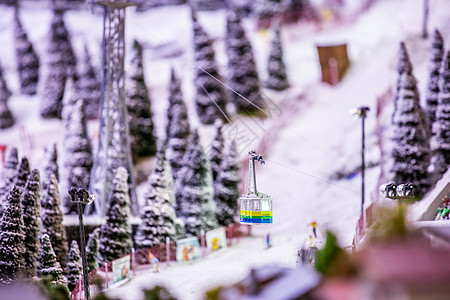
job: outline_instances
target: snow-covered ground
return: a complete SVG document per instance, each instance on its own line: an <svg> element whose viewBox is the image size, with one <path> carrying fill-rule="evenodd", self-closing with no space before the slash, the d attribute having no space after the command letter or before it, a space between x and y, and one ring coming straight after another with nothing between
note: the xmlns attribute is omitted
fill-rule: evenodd
<svg viewBox="0 0 450 300"><path fill-rule="evenodd" d="M430 40L421 40L422 2L407 0L380 0L358 18L343 22L323 24L322 30L311 24L300 23L283 27L285 57L291 89L280 93L264 91L269 98L269 118L262 120L239 117L233 124L226 127L226 137L241 131L242 139L239 148L244 159L246 151L260 146L267 165L257 167L258 189L274 198L274 223L270 225L253 226L253 237L242 239L234 246L190 264L163 266L158 274L148 273L134 278L108 294L124 299L142 299L141 289L159 283L170 287L180 299L201 299L206 289L220 285L232 284L246 276L251 267L272 264L295 267L295 254L309 233L308 223L315 219L323 230L327 228L336 232L342 245L350 245L360 210L360 177L331 182L330 176L341 169L352 170L360 164L361 124L349 114L349 109L362 105L371 107L366 123L366 162L378 162L380 154L375 133L375 111L377 98L395 85L398 44L401 40L405 40L422 96L426 80L426 62ZM127 10L127 41L137 37L145 43L146 77L150 90L158 134L163 134L167 102L167 89L170 67L174 66L183 80L183 91L188 104L192 125L199 126L193 107L192 71L193 67L191 40L190 12L186 6L160 8L140 14ZM39 167L43 147L62 138L61 122L57 121L41 121L39 117L39 96L31 97L19 96L12 39L12 10L0 6L0 46L0 58L10 89L15 93L9 103L17 123L16 127L0 132L0 143L17 146L21 155L29 155L32 167ZM334 87L319 82L320 76L316 44L347 42L351 66L342 82ZM101 16L83 12L67 12L66 19L77 53L81 55L83 43L88 42L91 52L98 54L101 35ZM51 16L49 10L29 4L21 13L24 25L41 58L45 62L46 36ZM223 49L225 15L223 11L199 13L199 20L216 40L219 64L225 68L226 59ZM446 0L430 1L429 32L436 26L441 30L448 50L450 38L450 2ZM257 30L252 20L246 20L245 24L252 41L261 78L265 79L265 65L270 43L270 33ZM369 203L374 195L378 195L377 182L380 170L378 166L366 171L366 198ZM33 139L34 149L30 149L21 140L21 125ZM205 148L212 139L212 126L200 130ZM380 117L382 128L389 127L391 104ZM264 251L264 236L270 231L273 248ZM91 136L95 136L96 124L90 123ZM357 1L347 1L354 8Z"/></svg>

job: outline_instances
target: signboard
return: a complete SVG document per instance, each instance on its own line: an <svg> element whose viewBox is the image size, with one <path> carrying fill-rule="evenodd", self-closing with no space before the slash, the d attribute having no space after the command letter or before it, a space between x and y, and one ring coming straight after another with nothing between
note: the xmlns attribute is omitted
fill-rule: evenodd
<svg viewBox="0 0 450 300"><path fill-rule="evenodd" d="M223 228L220 228L206 232L206 238L207 248L212 251L216 251L223 248L226 248L226 236L225 229Z"/></svg>
<svg viewBox="0 0 450 300"><path fill-rule="evenodd" d="M199 258L200 249L198 239L197 237L189 237L191 238L180 239L182 240L177 240L177 250L176 257L178 262L182 262L194 260Z"/></svg>
<svg viewBox="0 0 450 300"><path fill-rule="evenodd" d="M130 277L129 271L130 269L130 255L127 255L112 262L113 278L113 283L115 283Z"/></svg>

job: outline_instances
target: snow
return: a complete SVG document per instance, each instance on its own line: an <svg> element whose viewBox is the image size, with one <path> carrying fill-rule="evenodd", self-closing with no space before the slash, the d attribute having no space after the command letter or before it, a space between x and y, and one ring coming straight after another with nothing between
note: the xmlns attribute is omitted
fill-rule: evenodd
<svg viewBox="0 0 450 300"><path fill-rule="evenodd" d="M335 181L329 180L336 171L356 168L360 164L361 130L360 120L353 120L348 110L364 104L371 108L366 121L366 162L377 162L380 157L376 136L376 100L397 82L396 64L399 42L404 39L413 65L422 101L425 89L428 51L431 40L421 40L422 5L415 5L405 0L379 0L360 17L325 23L320 28L313 24L298 23L284 27L282 33L285 63L291 88L282 92L262 91L269 100L269 117L263 120L240 117L231 124L224 125L224 138L238 137L238 150L244 160L248 151L254 148L262 154L266 161L265 165L257 167L258 189L273 197L274 221L272 225L252 226L252 237L239 240L237 244L189 264L162 265L159 273L145 273L108 292L112 296L127 299L143 298L141 290L160 283L168 287L181 299L200 299L206 290L221 285L229 285L247 276L250 268L266 265L295 267L296 252L309 234L308 222L317 221L321 230L330 229L337 233L340 243L345 246L350 245L360 210L360 175L347 180ZM129 46L135 37L143 41L147 84L149 88L156 131L159 136L164 136L170 69L173 65L182 80L183 95L188 107L190 121L193 128L199 127L202 142L206 150L214 136L214 126L202 127L195 114L193 77L192 32L189 8L185 6L159 8L138 14L131 9L127 10L126 36ZM0 132L0 142L19 147L19 157L27 154L32 168L40 168L45 146L63 139L62 123L58 120L42 121L38 115L46 60L47 33L49 29L51 14L47 8L26 1L21 16L23 25L41 58L41 80L37 96L22 96L18 94L19 87L15 66L13 35L12 9L1 6L0 31L0 56L8 86L14 94L9 101L10 108L16 119L16 126ZM99 67L102 17L85 11L69 11L65 18L78 58L83 52L84 41L88 44L95 65ZM347 43L351 66L341 83L333 87L321 83L316 44ZM223 40L226 14L220 10L215 12L199 12L199 21L214 40L219 67L223 70L226 65ZM266 79L266 67L270 44L267 33L257 30L253 20L243 20L253 47L261 82ZM448 49L450 32L449 14L450 2L443 0L430 1L429 32L436 26L441 30ZM378 195L378 177L381 169L377 166L366 170L366 206ZM390 103L380 117L383 138L387 136L392 108ZM270 230L273 247L264 251L264 236ZM88 127L91 137L96 137L97 123L90 121ZM358 11L360 1L347 0L352 12ZM59 160L60 166L65 156L60 150ZM147 188L139 186L138 194ZM162 56L161 49L167 50Z"/></svg>

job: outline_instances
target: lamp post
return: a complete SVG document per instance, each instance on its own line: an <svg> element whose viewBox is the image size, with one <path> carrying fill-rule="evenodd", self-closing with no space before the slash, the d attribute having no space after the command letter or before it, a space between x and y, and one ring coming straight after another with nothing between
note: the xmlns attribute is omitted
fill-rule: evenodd
<svg viewBox="0 0 450 300"><path fill-rule="evenodd" d="M85 244L85 236L83 220L83 209L82 204L87 205L91 204L94 200L94 196L89 194L86 190L79 188L81 189L70 188L68 192L72 199L70 200L74 203L77 203L78 214L79 218L79 227L80 243L82 262L83 275L83 279L85 294L85 298L88 300L90 299L89 287L87 269L87 262Z"/></svg>

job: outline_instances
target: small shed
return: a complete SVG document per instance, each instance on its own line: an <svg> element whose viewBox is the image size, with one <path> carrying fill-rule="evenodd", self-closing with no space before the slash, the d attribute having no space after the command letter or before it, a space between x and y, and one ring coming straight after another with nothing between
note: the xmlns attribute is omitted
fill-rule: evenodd
<svg viewBox="0 0 450 300"><path fill-rule="evenodd" d="M322 81L333 85L337 84L343 77L349 65L349 60L347 52L347 44L343 43L342 44L328 45L316 45L318 52L321 69L322 77Z"/></svg>

